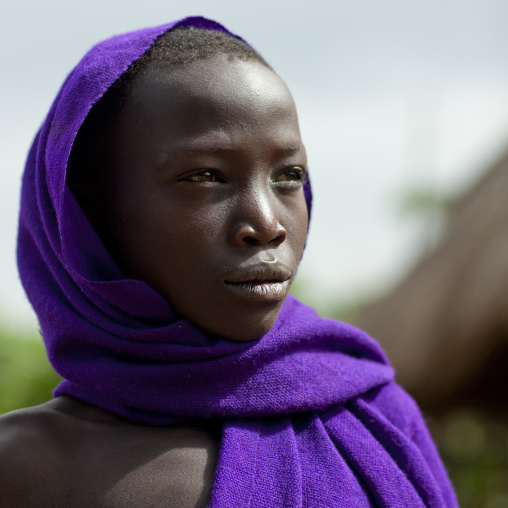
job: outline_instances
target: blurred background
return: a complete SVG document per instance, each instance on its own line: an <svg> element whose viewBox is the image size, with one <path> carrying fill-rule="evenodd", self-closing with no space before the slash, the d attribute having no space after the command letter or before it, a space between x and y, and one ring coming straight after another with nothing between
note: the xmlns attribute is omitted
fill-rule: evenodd
<svg viewBox="0 0 508 508"><path fill-rule="evenodd" d="M0 413L47 400L58 379L47 363L35 316L27 302L17 276L15 250L20 179L28 148L65 76L94 43L113 34L162 23L188 15L203 15L216 19L254 45L286 81L295 96L308 155L315 199L309 241L293 292L325 316L348 320L366 329L381 342L397 370L398 380L420 403L457 490L462 508L508 507L508 29L508 3L504 0L370 0L258 1L249 5L227 0L187 0L184 5L160 0L23 1L5 0L0 7L0 141Z"/></svg>

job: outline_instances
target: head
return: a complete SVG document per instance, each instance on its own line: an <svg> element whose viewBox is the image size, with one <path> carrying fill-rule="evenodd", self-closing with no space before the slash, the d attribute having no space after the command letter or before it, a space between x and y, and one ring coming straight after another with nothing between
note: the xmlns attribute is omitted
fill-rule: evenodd
<svg viewBox="0 0 508 508"><path fill-rule="evenodd" d="M303 189L307 164L294 103L285 84L252 48L229 34L193 28L174 29L160 38L95 105L79 132L71 154L67 182L100 237L127 277L144 280L167 299L175 311L207 332L233 340L249 340L259 338L271 329L291 286L305 244L308 225L308 212Z"/></svg>

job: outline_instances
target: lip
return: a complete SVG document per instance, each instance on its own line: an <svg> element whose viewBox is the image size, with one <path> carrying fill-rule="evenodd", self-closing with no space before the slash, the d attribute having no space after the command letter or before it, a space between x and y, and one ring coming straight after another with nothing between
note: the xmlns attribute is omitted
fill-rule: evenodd
<svg viewBox="0 0 508 508"><path fill-rule="evenodd" d="M223 281L225 287L239 296L247 300L263 302L279 302L285 298L289 290L292 277L292 272L282 264L262 263L242 267L226 275Z"/></svg>

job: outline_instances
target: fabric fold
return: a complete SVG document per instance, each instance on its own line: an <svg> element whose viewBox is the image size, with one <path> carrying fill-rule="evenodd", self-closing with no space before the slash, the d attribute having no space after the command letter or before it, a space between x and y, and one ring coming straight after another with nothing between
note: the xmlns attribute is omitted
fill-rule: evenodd
<svg viewBox="0 0 508 508"><path fill-rule="evenodd" d="M65 184L67 164L77 132L94 104L134 61L144 54L160 34L175 27L193 26L231 33L221 25L201 17L190 17L173 23L113 37L94 46L66 79L30 149L23 178L17 254L21 281L37 314L51 365L65 379L54 394L72 396L143 425L167 425L189 419L220 418L225 423L211 506L260 507L405 506L456 506L453 492L419 413L401 396L383 398L383 393L393 391L393 371L379 345L365 333L344 323L324 319L291 296L286 301L273 329L261 339L241 343L210 335L176 314L162 296L143 281L125 279ZM411 414L408 425L392 415L407 410ZM310 182L306 179L304 188L309 214L311 205Z"/></svg>

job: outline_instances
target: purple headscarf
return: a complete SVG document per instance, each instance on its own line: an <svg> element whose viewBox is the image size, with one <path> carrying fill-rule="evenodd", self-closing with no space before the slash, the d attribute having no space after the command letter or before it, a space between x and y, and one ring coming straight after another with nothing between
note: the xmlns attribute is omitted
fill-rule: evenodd
<svg viewBox="0 0 508 508"><path fill-rule="evenodd" d="M455 496L415 403L393 381L393 372L378 344L364 333L348 325L319 318L315 312L289 296L273 329L261 339L249 342L234 342L204 333L192 323L177 316L164 298L143 281L125 279L65 184L66 168L74 139L90 109L123 72L149 48L158 36L175 27L196 26L231 33L210 19L192 17L166 25L117 36L95 45L68 76L30 150L23 179L18 245L18 262L22 283L37 314L51 364L64 379L54 395L70 395L136 422L151 425L166 425L186 419L219 418L224 421L221 450L210 507L377 506L456 506ZM310 211L310 187L307 181L305 193Z"/></svg>

